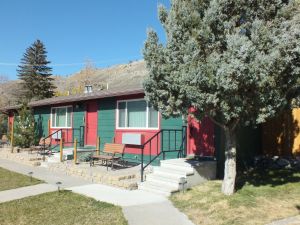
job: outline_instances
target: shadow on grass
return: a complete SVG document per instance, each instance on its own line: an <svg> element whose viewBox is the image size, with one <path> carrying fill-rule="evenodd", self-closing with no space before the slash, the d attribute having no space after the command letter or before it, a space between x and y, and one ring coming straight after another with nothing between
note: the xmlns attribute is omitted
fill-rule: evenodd
<svg viewBox="0 0 300 225"><path fill-rule="evenodd" d="M269 170L258 169L254 169L256 170L249 171L239 175L237 179L236 186L237 190L242 189L245 184L247 184L252 185L257 187L260 186L265 186L265 185L269 186L274 187L282 185L289 183L295 183L300 182L300 170L291 170L287 169L279 170L275 170L267 169Z"/></svg>

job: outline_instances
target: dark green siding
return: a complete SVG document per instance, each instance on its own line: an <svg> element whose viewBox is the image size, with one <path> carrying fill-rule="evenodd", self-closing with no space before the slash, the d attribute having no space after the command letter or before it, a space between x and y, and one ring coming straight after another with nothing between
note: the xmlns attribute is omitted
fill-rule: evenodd
<svg viewBox="0 0 300 225"><path fill-rule="evenodd" d="M85 126L84 122L85 112L85 105L83 104L77 104L73 106L73 127L74 128L73 138L76 138L77 140L81 140L80 138L80 134L82 138L84 136L83 132L85 131L82 129L79 131L80 126Z"/></svg>
<svg viewBox="0 0 300 225"><path fill-rule="evenodd" d="M244 169L246 164L247 165L250 163L255 155L261 154L261 127L255 128L248 127L244 127L237 130L237 165L239 169ZM217 163L217 169L218 177L222 179L224 172L225 150L225 139L224 132L217 125L215 128L215 143Z"/></svg>
<svg viewBox="0 0 300 225"><path fill-rule="evenodd" d="M162 137L162 141L161 146L163 150L179 150L182 142L182 132L176 132L176 134L175 133L174 131L166 132L164 130ZM181 130L182 128L185 124L182 118L183 117L174 117L166 119L162 118L161 123L161 129L177 129ZM178 152L173 152L169 153L166 153L166 159L175 158L177 157ZM175 143L175 139L176 139L176 142ZM176 138L175 138L175 134L176 136Z"/></svg>
<svg viewBox="0 0 300 225"><path fill-rule="evenodd" d="M48 120L50 120L50 107L41 107L39 108L34 108L35 129L36 134L38 138L45 137L49 135L48 132Z"/></svg>
<svg viewBox="0 0 300 225"><path fill-rule="evenodd" d="M98 136L99 136L101 140L100 149L103 149L105 143L111 143L113 138L115 134L115 114L116 102L115 98L108 98L99 101L98 120Z"/></svg>

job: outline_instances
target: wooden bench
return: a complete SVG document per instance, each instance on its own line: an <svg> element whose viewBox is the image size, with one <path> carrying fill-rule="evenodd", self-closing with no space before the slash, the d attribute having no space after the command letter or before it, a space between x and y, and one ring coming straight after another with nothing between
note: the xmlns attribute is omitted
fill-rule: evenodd
<svg viewBox="0 0 300 225"><path fill-rule="evenodd" d="M45 147L45 151L47 148L48 150L51 145L51 140L50 138L46 138L44 142L44 140L43 136L40 140L38 145L36 146L31 146L29 152L33 153L31 152L36 151L38 153L42 153L42 152L44 149Z"/></svg>
<svg viewBox="0 0 300 225"><path fill-rule="evenodd" d="M108 169L108 162L111 162L111 169L113 169L114 163L119 161L123 156L125 145L123 144L107 143L104 145L104 149L103 152L100 153L100 155L94 155L91 157L90 166L93 166L95 162L95 160L101 160L101 161L106 163L107 171ZM116 156L116 154L121 154L121 156Z"/></svg>

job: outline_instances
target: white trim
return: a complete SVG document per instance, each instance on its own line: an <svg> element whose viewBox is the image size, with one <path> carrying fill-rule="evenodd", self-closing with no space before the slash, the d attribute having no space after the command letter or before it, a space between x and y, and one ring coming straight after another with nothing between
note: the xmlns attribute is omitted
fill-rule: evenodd
<svg viewBox="0 0 300 225"><path fill-rule="evenodd" d="M73 124L72 120L73 116L73 106L71 105L66 105L68 106L51 107L50 125L50 128L56 129L71 128L72 128ZM71 113L70 117L71 121L70 121L71 126L58 127L54 126L53 128L53 113L52 114L53 109L57 109L58 108L66 108L66 124L65 122L66 126L68 123L68 118L67 113L68 115L68 110L67 108L71 108ZM56 117L54 117L55 122L54 124L56 124ZM56 111L55 112L56 114Z"/></svg>
<svg viewBox="0 0 300 225"><path fill-rule="evenodd" d="M158 116L157 117L157 127L149 127L149 123L148 119L149 115L149 102L148 102L143 98L139 98L137 99L133 99L117 100L116 105L116 129L123 130L159 130L160 124L160 116L159 112L157 112ZM127 127L128 125L128 119L127 117L128 113L128 109L127 104L128 102L141 101L141 100L145 101L147 105L146 106L146 127ZM119 103L122 103L120 102L124 102L126 103L125 110L125 127L119 127Z"/></svg>

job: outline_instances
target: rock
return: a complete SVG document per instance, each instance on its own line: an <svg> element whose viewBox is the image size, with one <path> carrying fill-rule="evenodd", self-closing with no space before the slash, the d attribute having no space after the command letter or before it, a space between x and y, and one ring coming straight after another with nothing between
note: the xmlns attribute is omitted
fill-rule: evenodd
<svg viewBox="0 0 300 225"><path fill-rule="evenodd" d="M276 162L276 163L279 167L284 168L290 166L290 161L286 159L283 158L279 158Z"/></svg>

